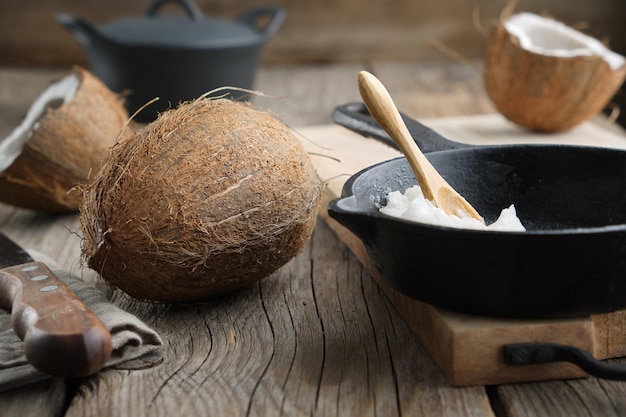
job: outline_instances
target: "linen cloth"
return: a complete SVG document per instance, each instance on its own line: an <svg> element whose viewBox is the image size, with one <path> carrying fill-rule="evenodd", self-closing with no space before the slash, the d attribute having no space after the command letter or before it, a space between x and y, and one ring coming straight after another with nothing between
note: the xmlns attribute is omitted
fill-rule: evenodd
<svg viewBox="0 0 626 417"><path fill-rule="evenodd" d="M29 250L30 255L36 260L45 263L99 318L110 331L112 338L112 354L104 367L120 367L126 369L140 369L157 365L162 361L162 340L158 333L144 323L134 315L123 310L110 302L100 290L86 283L78 277L61 268L58 264L42 254ZM10 311L0 309L0 392L23 385L43 380L52 377L39 371L27 362L23 349L23 341L19 339L12 329Z"/></svg>

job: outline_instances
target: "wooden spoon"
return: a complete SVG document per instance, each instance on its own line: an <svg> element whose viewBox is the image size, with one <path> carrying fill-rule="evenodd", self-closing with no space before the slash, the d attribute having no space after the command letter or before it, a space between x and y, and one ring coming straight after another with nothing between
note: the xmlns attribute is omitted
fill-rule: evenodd
<svg viewBox="0 0 626 417"><path fill-rule="evenodd" d="M425 198L431 201L438 207L448 214L460 217L472 217L483 222L485 221L476 210L444 180L416 145L390 95L381 82L373 75L366 71L360 71L358 75L358 84L360 94L371 115L396 143L407 159L416 177Z"/></svg>

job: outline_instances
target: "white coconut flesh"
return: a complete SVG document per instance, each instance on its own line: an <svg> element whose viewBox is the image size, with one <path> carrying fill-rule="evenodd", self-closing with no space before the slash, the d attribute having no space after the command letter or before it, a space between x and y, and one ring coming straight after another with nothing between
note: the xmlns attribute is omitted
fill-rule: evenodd
<svg viewBox="0 0 626 417"><path fill-rule="evenodd" d="M560 57L597 56L603 58L614 71L620 68L625 64L625 58L607 48L599 41L559 22L530 13L520 13L513 16L504 23L506 30L518 39L520 46L526 50L537 54Z"/></svg>
<svg viewBox="0 0 626 417"><path fill-rule="evenodd" d="M72 99L76 94L81 82L80 78L75 74L71 74L49 85L35 100L31 105L26 115L18 126L12 131L10 135L0 141L0 172L2 172L11 166L15 160L19 157L25 144L31 137L33 132L38 128L39 122L49 108L59 108Z"/></svg>

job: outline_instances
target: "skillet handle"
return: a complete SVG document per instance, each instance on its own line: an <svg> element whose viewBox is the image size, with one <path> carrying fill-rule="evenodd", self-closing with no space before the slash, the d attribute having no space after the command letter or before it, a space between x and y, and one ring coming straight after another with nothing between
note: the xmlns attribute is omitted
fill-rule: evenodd
<svg viewBox="0 0 626 417"><path fill-rule="evenodd" d="M350 103L336 107L333 112L332 118L334 122L366 137L371 137L381 141L398 150L398 148L388 134L383 130L369 113L366 107L363 103ZM417 145L423 153L462 148L471 146L447 139L438 133L406 115L401 113L402 118Z"/></svg>
<svg viewBox="0 0 626 417"><path fill-rule="evenodd" d="M611 364L598 360L584 350L570 346L552 343L517 343L504 345L504 362L509 365L519 365L542 364L556 362L569 362L576 365L590 375L598 378L616 380L626 380L626 365Z"/></svg>
<svg viewBox="0 0 626 417"><path fill-rule="evenodd" d="M395 143L371 116L363 103L350 103L336 107L333 112L332 117L334 122L366 137L371 137L381 141L396 149L400 150Z"/></svg>

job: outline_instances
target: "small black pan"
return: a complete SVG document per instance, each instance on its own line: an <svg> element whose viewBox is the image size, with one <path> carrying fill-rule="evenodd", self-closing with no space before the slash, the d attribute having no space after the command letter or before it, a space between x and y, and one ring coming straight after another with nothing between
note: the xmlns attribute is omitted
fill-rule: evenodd
<svg viewBox="0 0 626 417"><path fill-rule="evenodd" d="M354 175L345 184L342 197L330 203L329 214L362 239L374 264L382 276L393 288L413 298L450 310L464 313L502 317L568 317L609 312L626 308L626 151L595 147L555 145L530 145L470 146L447 140L425 126L404 116L406 122L415 140L441 175L483 215L487 223L494 221L502 209L514 203L527 232L504 232L465 230L417 223L390 217L379 212L390 190L404 190L417 182L404 157L372 166ZM368 114L363 104L350 104L336 108L333 117L336 122L362 134L393 142Z"/></svg>

